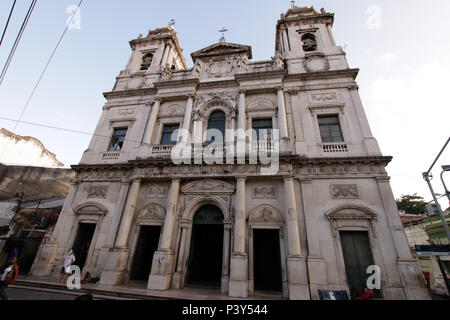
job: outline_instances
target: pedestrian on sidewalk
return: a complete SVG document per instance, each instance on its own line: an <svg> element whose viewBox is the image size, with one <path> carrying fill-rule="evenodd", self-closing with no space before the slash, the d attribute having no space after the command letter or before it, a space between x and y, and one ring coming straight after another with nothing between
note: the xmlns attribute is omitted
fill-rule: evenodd
<svg viewBox="0 0 450 320"><path fill-rule="evenodd" d="M69 250L67 254L64 255L63 262L63 266L62 266L58 280L58 282L64 282L68 276L72 274L71 267L70 269L71 265L75 262L75 257L73 253L73 250Z"/></svg>
<svg viewBox="0 0 450 320"><path fill-rule="evenodd" d="M12 252L8 260L8 264L9 263L11 262L13 258L18 258L18 251L17 247L14 247Z"/></svg>
<svg viewBox="0 0 450 320"><path fill-rule="evenodd" d="M8 298L5 292L4 292L7 287L12 284L16 281L18 275L18 271L17 258L15 257L10 261L11 265L6 268L0 280L0 297L4 300L8 300Z"/></svg>

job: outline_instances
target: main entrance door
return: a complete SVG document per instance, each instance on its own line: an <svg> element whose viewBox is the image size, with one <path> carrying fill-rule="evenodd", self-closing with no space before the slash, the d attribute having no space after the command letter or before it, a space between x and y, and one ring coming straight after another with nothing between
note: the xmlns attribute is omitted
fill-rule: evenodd
<svg viewBox="0 0 450 320"><path fill-rule="evenodd" d="M282 286L281 261L279 230L259 229L253 229L253 233L254 271L254 289L260 291L267 291L282 292Z"/></svg>
<svg viewBox="0 0 450 320"><path fill-rule="evenodd" d="M221 286L222 266L223 242L223 236L224 230L223 221L224 217L220 209L213 205L207 205L200 208L197 212L194 217L189 255L187 275L187 283L192 284L212 286Z"/></svg>
<svg viewBox="0 0 450 320"><path fill-rule="evenodd" d="M340 236L346 270L347 280L352 297L355 298L355 285L361 291L363 292L367 285L367 280L370 275L366 273L368 265L374 265L374 261L367 232L345 231L341 231ZM375 289L376 296L380 295L379 291Z"/></svg>
<svg viewBox="0 0 450 320"><path fill-rule="evenodd" d="M72 247L75 258L75 265L79 266L80 270L82 271L86 261L91 243L95 230L97 224L80 223L76 237Z"/></svg>
<svg viewBox="0 0 450 320"><path fill-rule="evenodd" d="M146 281L148 280L151 269L154 252L157 250L159 242L161 227L159 226L141 226L140 229L139 237L137 242L130 275L130 280Z"/></svg>

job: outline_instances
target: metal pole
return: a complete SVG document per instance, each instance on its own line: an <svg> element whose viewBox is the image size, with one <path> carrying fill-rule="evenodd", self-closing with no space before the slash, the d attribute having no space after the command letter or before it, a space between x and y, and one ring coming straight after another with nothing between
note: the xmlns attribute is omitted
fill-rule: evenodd
<svg viewBox="0 0 450 320"><path fill-rule="evenodd" d="M450 192L447 188L443 178L443 174L447 171L443 170L441 173L440 177L445 190L446 195L449 200L450 203Z"/></svg>
<svg viewBox="0 0 450 320"><path fill-rule="evenodd" d="M440 216L442 222L447 235L448 240L450 241L450 232L448 228L447 223L445 219L445 217L439 204L433 189L431 183L429 179L428 173L423 173L423 176L427 183L429 187L431 192Z"/></svg>

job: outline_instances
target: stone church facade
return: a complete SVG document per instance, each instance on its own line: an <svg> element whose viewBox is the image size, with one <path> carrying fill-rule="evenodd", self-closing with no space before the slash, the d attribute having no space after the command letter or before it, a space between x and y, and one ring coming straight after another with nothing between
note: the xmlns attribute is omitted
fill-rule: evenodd
<svg viewBox="0 0 450 320"><path fill-rule="evenodd" d="M227 42L223 37L219 42L191 54L195 66L188 69L176 33L172 27L156 29L130 42L132 53L127 65L117 78L113 90L104 94L107 101L93 137L79 164L72 167L77 173L51 239L40 250L32 269L32 275L53 276L60 272L62 255L72 247L82 271L100 279L101 284L114 286L146 283L147 288L157 290L180 289L193 285L215 286L230 297L248 297L263 291L275 292L288 299L319 299L318 290L345 290L352 295L354 285L362 286L367 265L378 265L382 271L380 297L387 299L428 299L419 265L411 256L385 168L392 158L382 155L368 123L355 80L359 70L350 68L342 48L336 45L331 30L335 14L304 7L292 7L276 22L275 56L266 61L252 61L252 47ZM243 163L213 163L198 162L175 164L170 157L175 143L170 138L176 128L187 130L195 148L206 148L209 141L205 130L260 129L279 132L279 170L271 174L260 174L267 164L245 158ZM271 138L264 139L256 134L245 138L247 157L250 150L272 152L275 144ZM236 139L225 137L225 145L235 145Z"/></svg>

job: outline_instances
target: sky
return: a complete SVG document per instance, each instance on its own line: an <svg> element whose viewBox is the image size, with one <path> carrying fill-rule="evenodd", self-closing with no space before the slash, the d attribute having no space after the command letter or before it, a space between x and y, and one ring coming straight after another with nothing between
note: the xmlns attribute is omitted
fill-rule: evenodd
<svg viewBox="0 0 450 320"><path fill-rule="evenodd" d="M313 6L318 10L322 8L335 13L334 34L337 44L345 49L350 67L361 69L357 79L361 96L372 131L383 153L395 157L387 167L395 197L417 193L429 202L431 194L422 178L450 135L448 88L450 40L450 21L447 14L450 10L450 0L423 1L415 0L323 0L296 1L297 6ZM131 52L128 42L151 29L166 26L172 18L189 68L193 65L190 53L219 41L221 27L229 29L225 36L228 41L252 46L253 61L270 59L274 54L275 26L278 19L292 4L286 0L190 0L142 1L83 0L79 18L74 23L75 28L68 30L38 88L21 120L90 133L94 132L105 101L102 93L112 90L116 77L126 64ZM70 6L77 5L79 0L38 0L35 8L4 81L0 88L0 118L18 118L70 16ZM67 166L78 164L92 137L88 135L23 124L18 124L15 134L36 137ZM0 49L0 67L5 61L32 0L18 0L6 37ZM450 145L434 167L432 184L438 194L444 192L439 177L442 165L450 165ZM0 5L0 31L4 28L13 0L1 0ZM12 130L16 123L0 119L0 127ZM441 200L441 205L448 208L448 201ZM450 173L446 173L447 181L450 186Z"/></svg>

